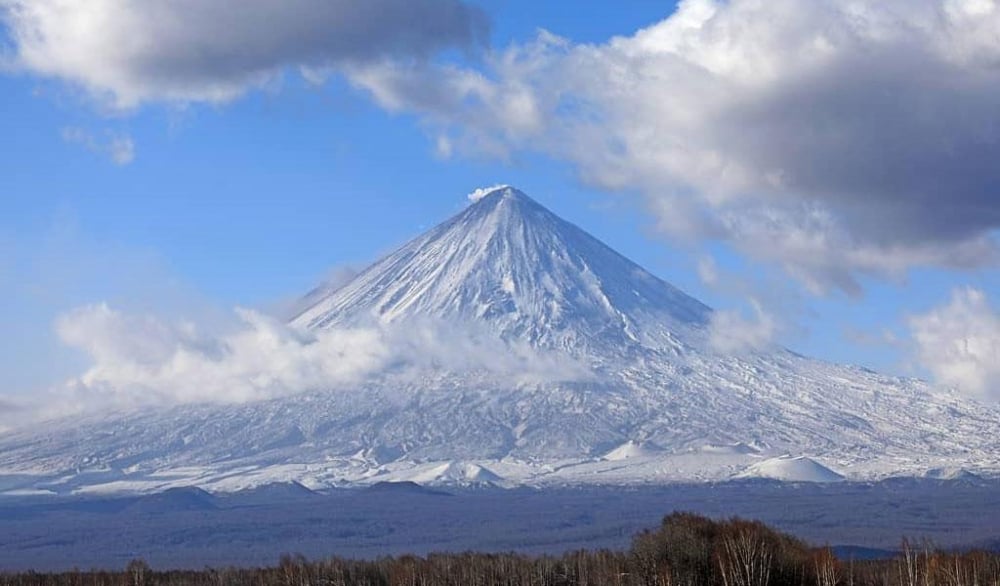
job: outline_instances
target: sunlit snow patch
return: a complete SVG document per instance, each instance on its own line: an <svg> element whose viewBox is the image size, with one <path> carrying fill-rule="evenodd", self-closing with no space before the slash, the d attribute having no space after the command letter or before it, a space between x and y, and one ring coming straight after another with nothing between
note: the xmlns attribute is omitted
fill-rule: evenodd
<svg viewBox="0 0 1000 586"><path fill-rule="evenodd" d="M31 488L25 488L21 489L14 489L0 493L0 496L13 497L20 497L55 496L58 494L50 490Z"/></svg>
<svg viewBox="0 0 1000 586"><path fill-rule="evenodd" d="M408 478L408 480L425 485L499 485L504 483L503 478L486 468L476 464L452 461L441 463L418 473Z"/></svg>
<svg viewBox="0 0 1000 586"><path fill-rule="evenodd" d="M657 450L652 448L645 444L629 440L606 454L600 459L608 461L617 461L651 457L657 455Z"/></svg>
<svg viewBox="0 0 1000 586"><path fill-rule="evenodd" d="M750 466L736 477L743 478L763 478L791 482L810 482L823 483L838 482L844 480L843 476L807 457L796 457L782 456L765 460Z"/></svg>
<svg viewBox="0 0 1000 586"><path fill-rule="evenodd" d="M760 453L759 449L742 442L723 445L709 445L703 446L697 449L698 452L707 454L728 455L751 455Z"/></svg>

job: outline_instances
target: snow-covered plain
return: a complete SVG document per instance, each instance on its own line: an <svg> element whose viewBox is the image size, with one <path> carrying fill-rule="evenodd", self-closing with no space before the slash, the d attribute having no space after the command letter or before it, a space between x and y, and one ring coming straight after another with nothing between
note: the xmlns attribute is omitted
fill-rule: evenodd
<svg viewBox="0 0 1000 586"><path fill-rule="evenodd" d="M214 491L230 491L281 481L296 481L313 488L406 480L430 484L499 485L650 484L755 477L800 481L857 480L964 470L987 476L1000 472L1000 410L922 382L814 360L777 347L726 355L711 349L711 309L638 266L513 188L501 187L482 193L462 212L380 260L339 289L309 293L311 305L292 320L294 327L318 330L372 326L427 350L425 359L394 362L359 383L242 405L193 404L170 408L77 417L0 435L0 492L48 491L56 494L160 490L195 485Z"/></svg>

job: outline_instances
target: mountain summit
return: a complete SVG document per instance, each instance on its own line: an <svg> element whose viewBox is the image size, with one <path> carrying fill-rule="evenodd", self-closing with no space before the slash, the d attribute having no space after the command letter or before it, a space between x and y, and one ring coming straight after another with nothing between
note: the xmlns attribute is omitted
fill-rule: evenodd
<svg viewBox="0 0 1000 586"><path fill-rule="evenodd" d="M319 299L294 319L294 324L312 329L418 320L464 321L484 325L503 340L517 340L539 347L614 352L637 344L652 348L677 345L677 336L706 326L711 309L643 269L576 226L566 222L517 189L506 186L483 192L467 209L396 250L361 273L353 281Z"/></svg>
<svg viewBox="0 0 1000 586"><path fill-rule="evenodd" d="M407 365L396 360L359 383L242 405L196 405L63 421L0 436L0 491L156 490L190 484L223 491L272 482L299 482L309 487L400 482L516 485L648 483L762 477L793 481L824 481L926 474L928 470L960 467L983 475L1000 473L1000 411L915 380L883 376L868 370L813 360L782 349L730 355L713 352L704 342L709 331L721 326L709 308L651 274L512 187L482 191L465 210L385 257L336 290L315 290L293 327L332 337L347 328L363 328L419 351L442 341L434 358ZM528 364L551 369L550 355L566 356L586 377L521 377L517 371ZM504 369L472 368L467 361L439 359L469 346L487 367L511 347L518 358ZM427 323L445 326L445 337L419 338ZM469 323L493 342L488 346L466 337Z"/></svg>

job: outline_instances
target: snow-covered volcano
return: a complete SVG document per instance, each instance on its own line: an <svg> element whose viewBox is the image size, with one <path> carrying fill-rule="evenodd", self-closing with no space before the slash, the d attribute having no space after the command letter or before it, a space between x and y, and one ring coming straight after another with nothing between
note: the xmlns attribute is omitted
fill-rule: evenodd
<svg viewBox="0 0 1000 586"><path fill-rule="evenodd" d="M324 296L294 319L294 323L311 329L365 324L370 322L393 323L410 320L429 320L480 324L503 340L523 342L537 347L561 349L573 354L584 352L603 357L640 345L652 350L678 346L679 340L706 325L711 309L656 277L574 225L563 220L521 192L510 187L499 187L481 197L464 211L375 263L347 285Z"/></svg>
<svg viewBox="0 0 1000 586"><path fill-rule="evenodd" d="M706 344L712 310L617 253L515 189L503 187L485 193L462 212L380 260L343 287L310 292L308 307L291 321L294 327L321 333L365 326L387 332L387 339L408 343L408 351L359 383L335 385L284 398L238 405L195 405L75 419L0 436L0 490L152 490L192 484L211 489L231 489L277 481L297 481L310 487L388 481L514 484L671 482L764 476L803 480L803 474L790 474L788 462L827 472L804 479L875 478L956 466L988 475L1000 470L1000 411L917 381L812 360L782 349L732 355L715 353ZM430 348L445 338L418 336L427 328L446 335L452 350L475 345L478 361L442 360L448 349ZM423 349L438 351L431 360L410 360ZM531 364L536 376L519 376ZM509 351L519 360L503 361Z"/></svg>

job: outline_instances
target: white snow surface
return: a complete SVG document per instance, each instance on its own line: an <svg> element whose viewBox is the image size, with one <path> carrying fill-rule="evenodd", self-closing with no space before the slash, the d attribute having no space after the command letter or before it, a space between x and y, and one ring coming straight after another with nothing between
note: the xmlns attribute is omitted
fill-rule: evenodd
<svg viewBox="0 0 1000 586"><path fill-rule="evenodd" d="M647 446L630 440L607 453L603 456L602 460L613 461L632 460L637 459L654 457L658 451Z"/></svg>
<svg viewBox="0 0 1000 586"><path fill-rule="evenodd" d="M445 324L461 344L466 331L539 354L557 355L585 370L587 376L569 376L561 369L529 379L507 372L430 361L417 365L393 365L357 385L242 405L196 405L79 417L0 434L0 492L33 490L57 493L147 491L190 485L222 491L293 480L311 488L406 479L431 484L563 485L712 481L754 475L793 481L838 474L856 480L905 475L922 476L931 470L959 468L985 476L1000 472L1000 410L917 380L886 376L861 368L825 363L783 349L724 355L710 350L707 331L713 310L625 258L512 187L502 187L486 192L459 214L388 255L339 288L312 294L309 306L291 322L302 329L376 324L404 334L424 323ZM561 361L539 361L541 369Z"/></svg>
<svg viewBox="0 0 1000 586"><path fill-rule="evenodd" d="M485 467L475 464L452 461L443 463L434 463L412 472L393 479L393 481L409 481L421 484L444 484L474 486L502 486L505 480Z"/></svg>
<svg viewBox="0 0 1000 586"><path fill-rule="evenodd" d="M794 482L803 482L826 483L843 481L844 477L823 465L810 458L801 456L797 457L782 456L784 457L771 458L752 465L738 476L746 478L760 478Z"/></svg>

